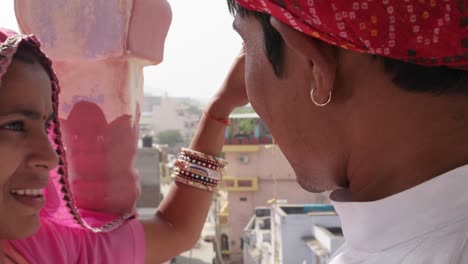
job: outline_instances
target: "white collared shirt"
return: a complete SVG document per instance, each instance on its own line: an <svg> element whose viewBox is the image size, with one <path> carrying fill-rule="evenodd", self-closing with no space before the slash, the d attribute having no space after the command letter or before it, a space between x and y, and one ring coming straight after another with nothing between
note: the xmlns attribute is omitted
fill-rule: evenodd
<svg viewBox="0 0 468 264"><path fill-rule="evenodd" d="M373 202L350 202L350 193L346 190L338 190L332 193L330 198L341 219L343 232L346 242L335 255L329 264L392 264L396 263L413 264L468 264L468 164L441 175L415 187L389 197Z"/></svg>

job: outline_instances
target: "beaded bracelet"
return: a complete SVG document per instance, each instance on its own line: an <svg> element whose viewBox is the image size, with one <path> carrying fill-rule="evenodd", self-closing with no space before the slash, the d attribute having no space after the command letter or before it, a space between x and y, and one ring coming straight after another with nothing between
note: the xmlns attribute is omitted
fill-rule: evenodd
<svg viewBox="0 0 468 264"><path fill-rule="evenodd" d="M192 164L202 166L208 169L212 170L216 170L220 171L223 170L223 166L220 166L220 164L215 162L206 160L207 159L200 158L194 155L188 154L182 154L179 156L179 160L187 161L188 162Z"/></svg>
<svg viewBox="0 0 468 264"><path fill-rule="evenodd" d="M181 155L194 159L198 162L199 160L202 164L203 162L207 163L207 166L210 165L223 168L227 165L227 161L223 159L219 158L196 151L184 148L182 148Z"/></svg>
<svg viewBox="0 0 468 264"><path fill-rule="evenodd" d="M188 180L178 176L173 175L172 177L174 181L185 184L186 185L211 192L213 192L217 189L216 188L202 184Z"/></svg>
<svg viewBox="0 0 468 264"><path fill-rule="evenodd" d="M209 191L214 191L221 181L224 169L227 163L225 160L218 158L196 151L184 148L183 148L176 163L172 177L174 181L185 184L190 186Z"/></svg>
<svg viewBox="0 0 468 264"><path fill-rule="evenodd" d="M184 160L177 160L175 164L176 169L177 168L181 168L183 169L202 176L214 179L219 180L221 179L222 173L223 170L214 170L199 166Z"/></svg>
<svg viewBox="0 0 468 264"><path fill-rule="evenodd" d="M188 180L194 183L203 184L201 185L208 186L214 188L216 188L218 186L219 182L215 183L209 183L198 179L198 180L193 177L189 176L188 174L174 173L174 175L173 176L185 179L186 180Z"/></svg>
<svg viewBox="0 0 468 264"><path fill-rule="evenodd" d="M178 168L177 168L173 171L180 176L184 176L188 177L193 180L201 183L214 184L218 184L220 180L221 179L217 179L195 173L194 172L190 170L186 170Z"/></svg>

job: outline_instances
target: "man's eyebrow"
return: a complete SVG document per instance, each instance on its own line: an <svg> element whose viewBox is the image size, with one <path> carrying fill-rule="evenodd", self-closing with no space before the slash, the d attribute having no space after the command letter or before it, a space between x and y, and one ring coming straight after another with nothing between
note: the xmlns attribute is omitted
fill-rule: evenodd
<svg viewBox="0 0 468 264"><path fill-rule="evenodd" d="M0 113L0 117L5 117L11 115L18 114L16 115L21 115L30 119L34 120L38 120L43 119L46 121L50 121L54 119L56 115L55 111L48 115L50 116L45 117L39 112L34 110L28 109L18 109L20 110L16 110L9 112L1 114Z"/></svg>

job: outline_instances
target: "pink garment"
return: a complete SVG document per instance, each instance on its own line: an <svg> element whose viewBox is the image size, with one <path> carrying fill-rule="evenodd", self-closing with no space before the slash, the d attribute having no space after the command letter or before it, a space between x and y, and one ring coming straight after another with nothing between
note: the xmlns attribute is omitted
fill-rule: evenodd
<svg viewBox="0 0 468 264"><path fill-rule="evenodd" d="M46 204L40 215L41 226L37 233L26 239L10 241L11 245L31 263L57 263L61 264L76 263L121 263L128 264L144 262L146 245L143 228L140 222L130 213L122 215L112 215L86 211L79 208L70 187L70 181L68 177L68 166L65 149L63 143L60 120L56 116L48 129L49 138L59 157L59 165L50 174L50 180L45 192ZM57 114L60 87L57 79L52 69L52 63L40 49L40 43L33 35L20 35L12 31L0 28L0 90L1 88L1 79L6 73L14 55L20 45L27 45L33 47L42 65L49 75L51 82L53 109Z"/></svg>
<svg viewBox="0 0 468 264"><path fill-rule="evenodd" d="M46 263L53 264L95 264L119 263L126 264L137 264L144 263L145 253L145 244L143 228L140 222L135 219L129 221L117 229L111 232L101 233L94 233L80 226L74 227L67 226L48 218L41 218L41 226L38 232L31 237L21 240L9 241L26 259L30 264L42 264Z"/></svg>

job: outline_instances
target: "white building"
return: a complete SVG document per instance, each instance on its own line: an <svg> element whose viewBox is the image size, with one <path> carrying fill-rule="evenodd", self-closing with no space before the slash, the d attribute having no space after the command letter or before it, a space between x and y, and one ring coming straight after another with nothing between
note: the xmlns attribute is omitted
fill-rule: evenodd
<svg viewBox="0 0 468 264"><path fill-rule="evenodd" d="M201 111L187 99L175 98L168 97L167 95L162 97L160 103L153 106L153 112L152 116L153 126L153 131L155 135L161 131L170 130L179 130L185 140L190 140L195 132L201 116Z"/></svg>
<svg viewBox="0 0 468 264"><path fill-rule="evenodd" d="M143 105L141 106L140 127L140 132L141 136L147 135L148 134L153 133L154 122L153 117L153 108L161 104L161 102L162 96L154 96L147 94L144 95Z"/></svg>
<svg viewBox="0 0 468 264"><path fill-rule="evenodd" d="M140 181L141 193L139 200L137 202L137 208L147 207L154 208L159 206L161 196L160 191L160 166L161 156L159 150L153 147L149 148L139 148L136 156L135 163L135 167L138 171Z"/></svg>
<svg viewBox="0 0 468 264"><path fill-rule="evenodd" d="M257 208L254 215L244 230L244 264L288 264L292 263L305 264L321 264L326 263L329 259L344 242L341 230L341 225L338 216L331 205L317 204L291 205L285 204L275 204L268 208L266 207Z"/></svg>
<svg viewBox="0 0 468 264"><path fill-rule="evenodd" d="M199 122L202 113L198 102L187 98L182 98L170 97L166 94L162 96L154 96L146 94L144 97L143 104L141 108L140 127L140 136L150 135L153 136L162 131L169 130L179 130L185 142L182 143L188 143L195 131Z"/></svg>

